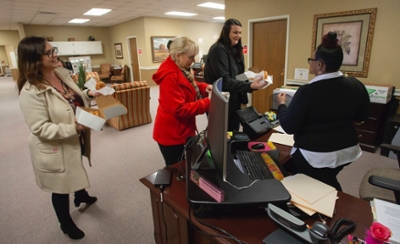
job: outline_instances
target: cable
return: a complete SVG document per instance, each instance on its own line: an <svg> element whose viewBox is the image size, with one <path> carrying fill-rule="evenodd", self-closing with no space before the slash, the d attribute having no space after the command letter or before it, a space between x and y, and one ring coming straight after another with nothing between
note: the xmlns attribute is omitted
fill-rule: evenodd
<svg viewBox="0 0 400 244"><path fill-rule="evenodd" d="M218 231L226 235L220 235L216 234L206 233L202 231L197 227L193 224L191 217L192 209L192 204L189 205L189 209L188 211L189 221L193 229L202 234L213 237L222 238L233 240L240 244L248 244L247 242L237 239L236 237L224 230L220 228L203 222L196 218L197 221L201 224L210 228Z"/></svg>
<svg viewBox="0 0 400 244"><path fill-rule="evenodd" d="M163 200L163 195L164 185L160 185L160 203L162 204L160 204L163 223L165 228L165 244L169 243L168 242L168 230L167 225L165 219L163 205L164 205Z"/></svg>
<svg viewBox="0 0 400 244"><path fill-rule="evenodd" d="M239 187L235 185L234 185L228 181L224 181L227 183L231 186L235 188L236 189L240 190L249 188L250 187L256 183L256 182L260 180L258 179L255 180L250 184L246 186Z"/></svg>

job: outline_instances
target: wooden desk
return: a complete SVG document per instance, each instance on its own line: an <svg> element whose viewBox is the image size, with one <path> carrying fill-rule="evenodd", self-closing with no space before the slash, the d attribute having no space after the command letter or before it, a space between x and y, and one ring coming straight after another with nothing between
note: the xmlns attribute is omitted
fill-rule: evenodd
<svg viewBox="0 0 400 244"><path fill-rule="evenodd" d="M164 190L163 195L163 202L161 202L160 192L160 188L155 188L153 184L156 174L156 172L139 180L149 188L152 208L154 228L154 235L156 243L160 244L165 243L177 243L181 244L194 243L237 243L237 242L222 238L209 237L196 231L193 226L206 233L221 234L215 230L200 223L191 214L192 226L189 220L189 204L186 198L186 185L185 180L178 180L176 171L172 178L171 185ZM233 235L238 239L250 243L261 243L264 238L278 228L277 224L271 220L266 212L259 215L250 215L242 216L239 214L222 218L211 218L201 219L202 222L221 228ZM371 210L368 202L344 193L339 192L335 208L336 212L332 219L327 219L327 224L331 227L339 218L347 218L353 220L357 225L353 235L357 236L363 239L365 231L371 224L373 220ZM280 159L284 162L288 159L291 147L283 146L276 144L277 148L281 151ZM316 221L320 221L320 219L311 218L304 220L307 224L311 225ZM342 243L348 243L347 239L343 238ZM173 166L179 169L179 162Z"/></svg>

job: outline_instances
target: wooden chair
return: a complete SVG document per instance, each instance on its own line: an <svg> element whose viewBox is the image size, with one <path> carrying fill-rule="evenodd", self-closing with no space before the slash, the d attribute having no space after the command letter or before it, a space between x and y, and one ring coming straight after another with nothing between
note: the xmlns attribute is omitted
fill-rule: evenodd
<svg viewBox="0 0 400 244"><path fill-rule="evenodd" d="M105 64L100 64L100 71L98 73L100 79L102 80L109 81L109 80L111 76L111 64L107 63L103 63Z"/></svg>
<svg viewBox="0 0 400 244"><path fill-rule="evenodd" d="M111 76L110 81L111 79L111 83L117 83L115 82L122 83L126 82L128 68L127 65L124 65L122 69L121 68L121 72L120 75L115 75Z"/></svg>

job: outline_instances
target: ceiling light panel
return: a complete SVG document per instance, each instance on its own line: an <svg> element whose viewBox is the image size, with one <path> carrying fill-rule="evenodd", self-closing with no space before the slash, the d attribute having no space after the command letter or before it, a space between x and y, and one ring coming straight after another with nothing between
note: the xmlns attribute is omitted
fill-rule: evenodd
<svg viewBox="0 0 400 244"><path fill-rule="evenodd" d="M90 19L74 19L72 20L71 20L67 23L84 23L90 21Z"/></svg>
<svg viewBox="0 0 400 244"><path fill-rule="evenodd" d="M182 16L194 16L198 14L194 13L190 13L182 12L173 11L165 13L167 15Z"/></svg>
<svg viewBox="0 0 400 244"><path fill-rule="evenodd" d="M85 15L100 16L105 14L111 11L111 9L94 8L93 8L92 9L85 13L83 14Z"/></svg>
<svg viewBox="0 0 400 244"><path fill-rule="evenodd" d="M203 3L196 6L203 7L217 9L225 9L225 5L223 4L216 3L210 2L205 2L207 3Z"/></svg>

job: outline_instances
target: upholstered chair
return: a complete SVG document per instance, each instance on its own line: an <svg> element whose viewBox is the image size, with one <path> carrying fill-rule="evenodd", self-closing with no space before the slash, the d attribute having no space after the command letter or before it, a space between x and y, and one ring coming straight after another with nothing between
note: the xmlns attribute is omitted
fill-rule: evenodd
<svg viewBox="0 0 400 244"><path fill-rule="evenodd" d="M127 108L128 113L111 119L107 120L107 123L111 126L119 130L122 130L128 128L145 124L153 122L150 111L150 88L146 81L135 81L131 82L117 84L112 84L111 87L115 90L114 97Z"/></svg>

